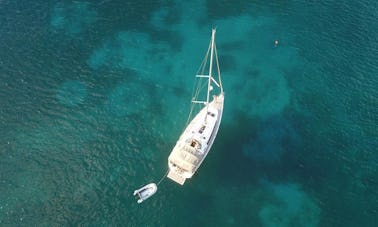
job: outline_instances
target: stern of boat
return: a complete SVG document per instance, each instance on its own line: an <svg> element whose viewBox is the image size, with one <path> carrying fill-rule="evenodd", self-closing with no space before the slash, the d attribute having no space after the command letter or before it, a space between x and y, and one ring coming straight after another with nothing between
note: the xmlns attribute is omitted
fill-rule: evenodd
<svg viewBox="0 0 378 227"><path fill-rule="evenodd" d="M186 178L185 178L180 174L173 170L170 170L167 176L169 178L179 184L182 185L185 183Z"/></svg>

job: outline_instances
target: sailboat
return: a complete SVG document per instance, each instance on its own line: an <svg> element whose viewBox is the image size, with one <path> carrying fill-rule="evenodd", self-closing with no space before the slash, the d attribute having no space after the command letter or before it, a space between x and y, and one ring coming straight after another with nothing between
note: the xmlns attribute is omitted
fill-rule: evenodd
<svg viewBox="0 0 378 227"><path fill-rule="evenodd" d="M186 127L176 143L168 158L168 172L167 177L179 184L183 185L187 179L192 177L196 172L208 154L213 144L218 132L222 117L224 101L224 95L215 41L216 29L212 29L212 33L210 43L208 49L196 76L196 80L201 80L197 84L192 101L192 105L191 114L196 104L202 107ZM201 97L202 89L205 94ZM212 100L210 102L210 96L212 96Z"/></svg>
<svg viewBox="0 0 378 227"><path fill-rule="evenodd" d="M194 89L192 103L187 125L170 154L168 158L168 171L160 180L157 184L153 183L148 184L134 191L133 195L138 198L138 203L141 203L156 193L158 185L167 177L179 184L183 185L187 179L192 177L196 172L206 157L212 146L217 135L222 118L224 99L224 95L215 41L216 29L212 29L212 35L208 49L196 76L197 84ZM194 117L192 117L195 107L200 105L200 108ZM211 94L214 97L210 100ZM213 71L216 72L216 78Z"/></svg>

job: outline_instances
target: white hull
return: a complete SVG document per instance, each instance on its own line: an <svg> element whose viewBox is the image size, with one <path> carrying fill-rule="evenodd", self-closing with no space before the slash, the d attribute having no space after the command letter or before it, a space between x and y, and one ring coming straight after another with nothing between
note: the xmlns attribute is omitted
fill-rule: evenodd
<svg viewBox="0 0 378 227"><path fill-rule="evenodd" d="M214 100L211 102L200 111L189 124L180 137L172 151L168 159L169 170L168 177L174 181L182 185L185 183L185 180L192 177L204 160L212 146L217 134L220 124L222 118L224 98L223 92L216 96L214 96Z"/></svg>

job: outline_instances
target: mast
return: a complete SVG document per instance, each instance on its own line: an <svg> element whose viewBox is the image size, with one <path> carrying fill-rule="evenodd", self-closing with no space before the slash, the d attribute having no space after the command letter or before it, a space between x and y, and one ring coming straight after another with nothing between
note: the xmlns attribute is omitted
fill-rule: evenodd
<svg viewBox="0 0 378 227"><path fill-rule="evenodd" d="M215 37L216 29L213 28L212 30L211 45L210 59L209 66L208 84L207 91L207 96L206 105L207 111L208 113L209 103L209 99L211 87L212 75L213 58L214 54L214 47ZM208 114L206 114L205 117L205 123L207 122L207 118Z"/></svg>
<svg viewBox="0 0 378 227"><path fill-rule="evenodd" d="M206 104L208 107L209 101L210 91L211 87L212 73L213 59L214 51L214 47L215 37L216 29L212 29L211 45L210 60L209 69L208 82L207 97Z"/></svg>
<svg viewBox="0 0 378 227"><path fill-rule="evenodd" d="M205 105L207 110L208 110L210 101L210 92L213 88L212 85L212 81L217 87L221 88L221 92L223 92L220 79L220 73L218 60L216 47L215 40L216 29L214 27L212 30L212 34L208 49L201 65L199 71L204 72L206 69L207 63L209 63L208 72L208 74L197 74L196 77L199 78L205 78L207 79L207 85L206 100L195 100L198 95L202 86L198 87L192 100L192 103L203 104ZM214 79L212 75L213 73L213 64L215 60L216 62L217 67L218 68L214 69L218 71L219 83ZM207 113L205 116L205 123L207 119ZM210 52L210 59L208 59L209 54ZM206 83L206 81L203 82L205 82L204 87Z"/></svg>

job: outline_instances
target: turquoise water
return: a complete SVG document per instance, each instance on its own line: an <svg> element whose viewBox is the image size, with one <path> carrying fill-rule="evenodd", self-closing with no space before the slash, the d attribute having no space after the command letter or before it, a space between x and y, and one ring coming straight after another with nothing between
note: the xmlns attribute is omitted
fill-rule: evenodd
<svg viewBox="0 0 378 227"><path fill-rule="evenodd" d="M378 90L378 2L369 0L355 1L233 1L197 0L186 3L177 0L165 1L16 1L2 0L0 4L0 226L7 226L317 226L374 226L378 221ZM213 25L217 27L217 44L226 95L223 121L215 144L197 174L182 187L168 180L162 182L156 195L142 204L137 204L131 192L152 180L157 182L167 169L167 158L186 122L194 76L206 50Z"/></svg>

